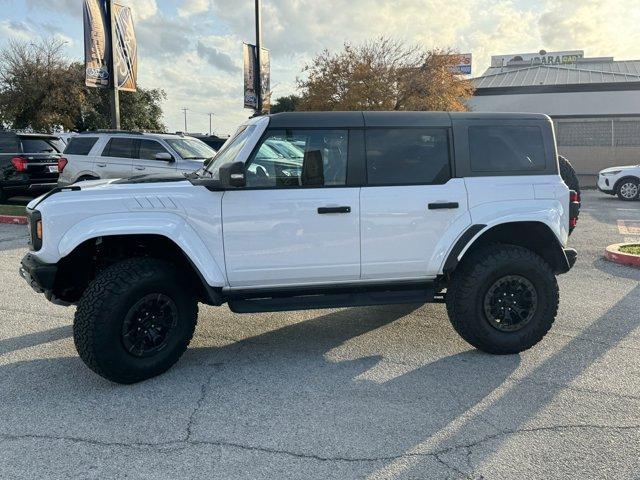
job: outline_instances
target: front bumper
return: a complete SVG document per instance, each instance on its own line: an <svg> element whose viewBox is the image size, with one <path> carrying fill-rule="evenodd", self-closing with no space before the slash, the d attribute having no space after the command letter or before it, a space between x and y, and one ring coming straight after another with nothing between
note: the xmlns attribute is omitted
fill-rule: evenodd
<svg viewBox="0 0 640 480"><path fill-rule="evenodd" d="M599 175L597 185L597 189L603 193L611 195L615 194L613 183L613 179L603 175Z"/></svg>
<svg viewBox="0 0 640 480"><path fill-rule="evenodd" d="M22 278L38 293L46 293L49 297L53 289L58 269L57 264L47 264L43 262L30 253L22 259L19 271Z"/></svg>

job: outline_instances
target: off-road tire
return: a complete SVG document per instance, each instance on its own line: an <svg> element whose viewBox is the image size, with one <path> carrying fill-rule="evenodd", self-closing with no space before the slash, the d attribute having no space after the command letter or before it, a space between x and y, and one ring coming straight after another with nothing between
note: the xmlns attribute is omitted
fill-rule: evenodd
<svg viewBox="0 0 640 480"><path fill-rule="evenodd" d="M571 164L566 158L562 156L558 156L558 160L560 172L561 177L569 189L576 192L580 198L581 193L579 180L575 171L575 170ZM575 227L570 227L570 234L572 233ZM577 214L576 219L577 220L579 216L579 209Z"/></svg>
<svg viewBox="0 0 640 480"><path fill-rule="evenodd" d="M632 201L637 200L640 196L640 182L634 178L628 177L630 178L624 178L619 181L616 187L616 194L618 198L624 201ZM636 192L635 196L624 196L622 192L623 185L632 184L636 186Z"/></svg>
<svg viewBox="0 0 640 480"><path fill-rule="evenodd" d="M503 244L491 244L473 253L461 263L452 276L446 295L446 306L452 325L462 338L475 347L487 353L502 355L519 353L530 348L542 340L551 327L556 317L559 301L559 291L555 276L550 266L539 255L528 249L519 246ZM484 298L492 284L498 279L508 275L517 275L525 278L533 284L537 292L537 307L531 320L519 330L511 332L500 331L492 326L487 318L484 308Z"/></svg>
<svg viewBox="0 0 640 480"><path fill-rule="evenodd" d="M129 384L141 381L165 372L181 357L190 342L196 326L198 307L196 298L188 287L189 283L183 271L168 262L151 258L135 258L122 261L105 269L91 282L80 300L75 316L73 328L75 346L81 358L90 369L113 382ZM161 294L171 298L177 310L177 321L170 333L166 346L149 357L142 358L134 356L125 349L122 337L123 323L128 312L140 299L151 294Z"/></svg>

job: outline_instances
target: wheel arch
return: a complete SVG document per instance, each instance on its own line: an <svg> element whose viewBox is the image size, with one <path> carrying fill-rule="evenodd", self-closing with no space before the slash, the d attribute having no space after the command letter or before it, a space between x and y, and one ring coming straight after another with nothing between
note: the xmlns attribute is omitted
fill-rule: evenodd
<svg viewBox="0 0 640 480"><path fill-rule="evenodd" d="M451 274L463 260L483 246L494 243L499 243L522 246L533 251L542 257L552 268L556 274L565 273L572 267L560 241L552 230L546 223L539 221L510 221L489 226L485 225L473 225L466 230L456 243L446 259L442 272L447 275Z"/></svg>
<svg viewBox="0 0 640 480"><path fill-rule="evenodd" d="M640 183L640 177L639 177L635 175L626 175L618 179L614 185L613 190L614 194L617 194L619 186L621 185L623 181L631 179L639 183Z"/></svg>
<svg viewBox="0 0 640 480"><path fill-rule="evenodd" d="M202 271L191 258L188 252L172 239L165 235L157 233L148 233L144 234L125 234L97 236L86 239L77 245L59 261L53 292L56 297L67 303L76 303L91 281L105 268L126 259L141 257L157 258L171 262L183 268L190 278L191 283L198 293L199 300L207 304L218 305L222 304L220 292L221 288L211 286Z"/></svg>

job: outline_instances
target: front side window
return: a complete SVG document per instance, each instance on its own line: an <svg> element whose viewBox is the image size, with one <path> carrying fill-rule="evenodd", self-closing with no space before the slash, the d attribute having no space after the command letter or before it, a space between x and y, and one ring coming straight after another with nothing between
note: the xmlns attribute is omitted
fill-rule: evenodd
<svg viewBox="0 0 640 480"><path fill-rule="evenodd" d="M109 141L102 154L102 156L107 157L130 158L134 158L134 152L135 140L131 138L113 138L109 140Z"/></svg>
<svg viewBox="0 0 640 480"><path fill-rule="evenodd" d="M539 126L523 126L497 125L495 126L475 126L469 127L469 142L471 171L476 172L512 172L543 171L546 167L546 155L542 132Z"/></svg>
<svg viewBox="0 0 640 480"><path fill-rule="evenodd" d="M268 133L248 163L246 175L248 187L300 187L341 186L346 184L348 145L348 130L292 130L276 130Z"/></svg>
<svg viewBox="0 0 640 480"><path fill-rule="evenodd" d="M80 155L84 156L88 155L98 139L97 137L75 137L70 139L69 143L64 151L65 154Z"/></svg>
<svg viewBox="0 0 640 480"><path fill-rule="evenodd" d="M366 135L367 165L367 176L369 185L445 184L450 178L451 174L450 170L448 134L446 129L432 128L376 128L367 130Z"/></svg>
<svg viewBox="0 0 640 480"><path fill-rule="evenodd" d="M153 140L140 140L139 153L138 155L140 159L151 160L156 160L156 155L160 153L168 153L166 149L158 142Z"/></svg>

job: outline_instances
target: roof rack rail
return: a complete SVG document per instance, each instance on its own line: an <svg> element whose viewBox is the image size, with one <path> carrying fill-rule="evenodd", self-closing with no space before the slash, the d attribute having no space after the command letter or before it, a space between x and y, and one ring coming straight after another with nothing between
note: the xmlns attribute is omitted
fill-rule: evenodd
<svg viewBox="0 0 640 480"><path fill-rule="evenodd" d="M98 129L94 130L86 130L78 133L81 134L95 134L99 133L120 134L143 135L145 134L145 132L139 131L116 130L112 129L111 129Z"/></svg>

